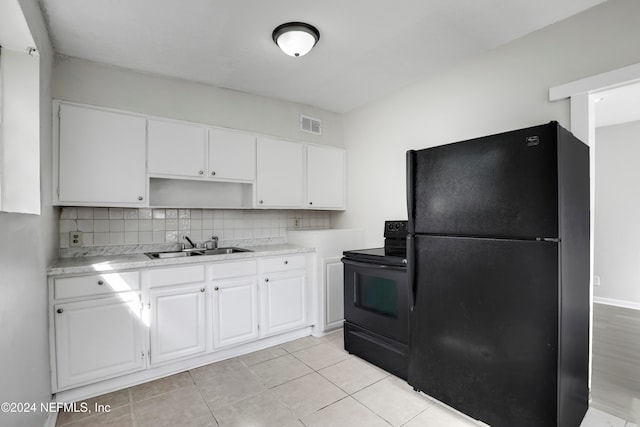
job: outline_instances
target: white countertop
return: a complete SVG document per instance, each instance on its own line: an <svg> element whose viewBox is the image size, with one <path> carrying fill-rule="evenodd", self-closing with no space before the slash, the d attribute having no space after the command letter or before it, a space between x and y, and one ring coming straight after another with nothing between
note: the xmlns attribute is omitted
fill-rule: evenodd
<svg viewBox="0 0 640 427"><path fill-rule="evenodd" d="M73 274L104 272L116 270L144 268L173 265L247 259L268 256L286 255L291 254L312 252L316 249L290 244L273 244L269 245L251 246L246 248L252 252L240 252L228 254L158 259L151 259L142 253L136 254L81 257L60 258L47 269L47 276L55 276Z"/></svg>

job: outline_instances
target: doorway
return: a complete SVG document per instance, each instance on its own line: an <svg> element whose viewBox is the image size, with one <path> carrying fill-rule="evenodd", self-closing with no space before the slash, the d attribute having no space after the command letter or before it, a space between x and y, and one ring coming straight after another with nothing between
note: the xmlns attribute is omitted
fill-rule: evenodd
<svg viewBox="0 0 640 427"><path fill-rule="evenodd" d="M640 422L640 371L637 365L640 355L640 287L637 282L640 275L640 250L635 240L640 237L640 197L636 202L637 184L640 180L640 170L637 166L637 160L640 156L640 64L630 66L550 89L550 100L571 98L571 131L591 147L590 165L591 185L591 230L592 308L591 373L590 380L592 402L591 406L635 423Z"/></svg>

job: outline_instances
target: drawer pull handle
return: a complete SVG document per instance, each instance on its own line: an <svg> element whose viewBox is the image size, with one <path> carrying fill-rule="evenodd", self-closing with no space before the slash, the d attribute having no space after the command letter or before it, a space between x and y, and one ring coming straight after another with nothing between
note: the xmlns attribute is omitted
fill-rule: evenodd
<svg viewBox="0 0 640 427"><path fill-rule="evenodd" d="M100 280L96 283L99 285L103 285L104 283L104 281L102 280Z"/></svg>
<svg viewBox="0 0 640 427"><path fill-rule="evenodd" d="M59 308L58 310L57 308L57 313L59 314L63 313L64 309L63 311L63 308Z"/></svg>
<svg viewBox="0 0 640 427"><path fill-rule="evenodd" d="M200 291L201 292L205 292L205 288L201 288Z"/></svg>

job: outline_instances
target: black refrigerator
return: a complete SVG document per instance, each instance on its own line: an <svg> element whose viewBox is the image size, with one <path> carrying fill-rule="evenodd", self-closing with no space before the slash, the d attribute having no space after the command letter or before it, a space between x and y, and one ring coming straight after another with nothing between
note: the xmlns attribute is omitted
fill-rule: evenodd
<svg viewBox="0 0 640 427"><path fill-rule="evenodd" d="M407 180L409 231L407 250L411 298L408 383L413 387L476 419L495 427L579 427L588 406L589 308L589 148L556 122L543 125L407 153Z"/></svg>

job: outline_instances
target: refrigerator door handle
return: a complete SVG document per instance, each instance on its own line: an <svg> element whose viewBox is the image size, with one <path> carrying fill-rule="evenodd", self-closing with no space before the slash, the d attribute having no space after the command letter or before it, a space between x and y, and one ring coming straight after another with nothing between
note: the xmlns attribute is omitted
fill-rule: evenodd
<svg viewBox="0 0 640 427"><path fill-rule="evenodd" d="M541 237L537 237L536 239L537 241L550 242L559 243L560 241L560 239L558 238L551 238Z"/></svg>
<svg viewBox="0 0 640 427"><path fill-rule="evenodd" d="M410 311L413 311L415 302L415 286L414 282L415 270L415 243L414 241L415 237L413 234L409 234L406 239L407 249L407 271L409 290L409 305Z"/></svg>
<svg viewBox="0 0 640 427"><path fill-rule="evenodd" d="M414 178L415 160L416 154L415 150L408 150L406 156L406 173L407 179L406 186L406 190L408 217L408 234L415 234L414 225L414 214L415 210L414 189L414 184L413 180Z"/></svg>

